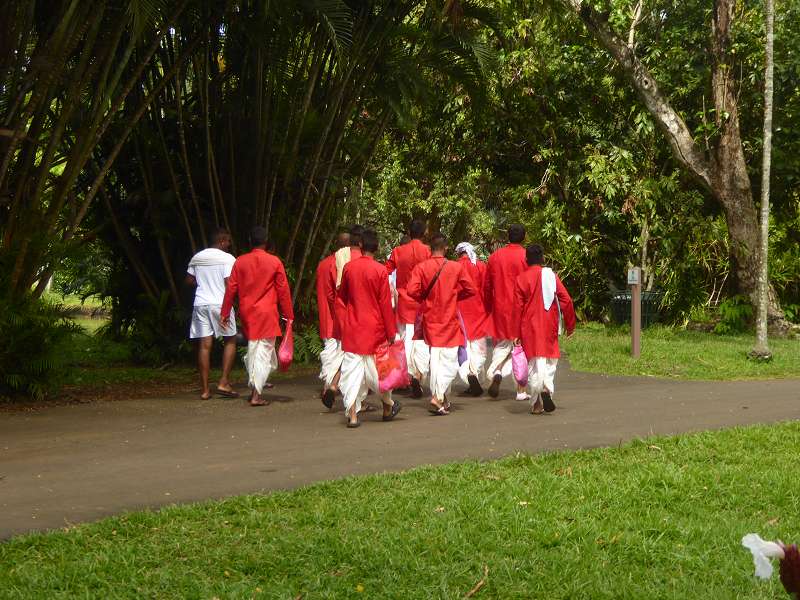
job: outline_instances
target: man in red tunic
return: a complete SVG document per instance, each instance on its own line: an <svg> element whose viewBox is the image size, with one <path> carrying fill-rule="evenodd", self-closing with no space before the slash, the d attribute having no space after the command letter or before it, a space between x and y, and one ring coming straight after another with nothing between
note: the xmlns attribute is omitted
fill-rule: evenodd
<svg viewBox="0 0 800 600"><path fill-rule="evenodd" d="M407 294L421 305L424 341L430 346L430 387L432 396L430 411L437 415L448 415L450 403L447 397L452 383L458 373L458 348L466 342L458 316L458 301L475 295L477 291L472 280L459 261L448 261L445 256L447 251L447 242L442 234L435 234L431 240L432 257L415 266L407 286Z"/></svg>
<svg viewBox="0 0 800 600"><path fill-rule="evenodd" d="M362 238L362 256L348 262L344 269L338 296L346 308L342 331L342 348L345 356L342 363L340 384L349 428L361 425L357 415L369 389L379 394L379 382L375 359L376 350L381 345L393 343L397 333L395 318L392 308L388 277L385 267L373 259L378 249L378 238L374 231L364 230ZM390 391L381 394L384 421L391 421L401 409L400 403L393 399Z"/></svg>
<svg viewBox="0 0 800 600"><path fill-rule="evenodd" d="M279 320L279 311L288 322L294 321L294 316L290 291L284 267L280 259L266 251L267 233L263 227L255 226L250 233L251 252L239 257L235 262L227 284L221 310L222 327L228 327L234 298L238 296L240 317L245 335L248 339L248 349L245 362L249 377L249 384L252 389L250 404L256 406L268 404L260 397L270 373L278 365L275 350L275 338L281 335Z"/></svg>
<svg viewBox="0 0 800 600"><path fill-rule="evenodd" d="M343 356L340 340L334 335L335 293L337 273L336 268L336 257L334 252L325 258L319 263L316 273L316 286L320 336L323 342L323 349L320 355L321 366L320 377L323 383L323 387L321 397L324 404L329 408L331 407L337 390ZM350 246L349 232L340 232L336 241L336 250Z"/></svg>
<svg viewBox="0 0 800 600"><path fill-rule="evenodd" d="M422 394L420 382L428 374L430 357L429 346L422 340L413 340L414 326L420 308L419 303L408 294L407 287L414 266L431 257L431 248L421 241L427 227L423 221L414 219L409 226L411 241L395 248L386 263L386 268L389 274L396 272L396 288L398 296L396 312L401 334L404 341L408 366L412 387L412 397L419 398Z"/></svg>
<svg viewBox="0 0 800 600"><path fill-rule="evenodd" d="M468 393L473 396L479 396L484 392L481 384L484 378L490 325L490 318L485 308L482 293L458 301L458 309L463 321L468 342L466 346L467 359L458 369L462 380L469 385ZM476 290L483 290L486 276L486 264L478 258L473 245L468 242L462 242L457 245L456 250L460 263L471 279Z"/></svg>
<svg viewBox="0 0 800 600"><path fill-rule="evenodd" d="M531 402L531 413L538 414L555 410L553 399L555 374L560 353L558 343L559 321L562 317L567 335L573 335L576 323L576 318L571 297L556 274L549 267L543 267L543 251L541 245L533 244L526 248L526 260L529 268L515 280L515 301L513 315L518 327L515 342L521 343L528 359L528 391Z"/></svg>
<svg viewBox="0 0 800 600"><path fill-rule="evenodd" d="M525 254L525 248L521 245L525 238L525 227L519 224L513 224L508 231L508 244L494 252L489 258L484 289L484 302L486 310L491 313L494 342L493 355L486 374L492 379L488 392L492 398L497 398L502 378L512 374L511 354L513 349L513 341L516 336L518 324L513 320L514 290L516 278L527 269ZM518 393L523 393L524 389L518 388Z"/></svg>

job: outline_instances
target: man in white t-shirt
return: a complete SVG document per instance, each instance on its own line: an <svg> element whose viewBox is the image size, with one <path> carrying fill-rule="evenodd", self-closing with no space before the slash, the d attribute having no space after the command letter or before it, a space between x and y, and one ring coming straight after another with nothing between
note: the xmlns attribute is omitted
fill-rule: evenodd
<svg viewBox="0 0 800 600"><path fill-rule="evenodd" d="M210 356L214 338L221 336L224 340L222 371L216 390L217 394L227 397L238 397L238 393L233 390L230 384L229 377L236 355L236 330L235 317L230 319L228 328L221 326L220 311L225 293L227 279L230 275L236 257L228 252L231 246L231 236L226 229L217 229L212 234L210 241L212 245L193 256L187 269L186 284L196 287L189 338L198 341L198 365L202 387L201 399L209 399L211 395L209 386Z"/></svg>

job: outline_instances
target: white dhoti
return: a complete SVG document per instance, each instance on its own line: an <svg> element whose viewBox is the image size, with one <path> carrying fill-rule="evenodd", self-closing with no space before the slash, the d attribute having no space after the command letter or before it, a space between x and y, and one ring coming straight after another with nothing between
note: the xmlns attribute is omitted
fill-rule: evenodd
<svg viewBox="0 0 800 600"><path fill-rule="evenodd" d="M369 390L379 394L379 380L374 355L361 355L348 352L344 352L341 367L341 376L339 386L343 399L345 413L349 414L350 409L355 405L357 413L361 410L362 404ZM383 404L392 404L391 391L380 394Z"/></svg>
<svg viewBox="0 0 800 600"><path fill-rule="evenodd" d="M430 370L430 348L424 340L414 340L414 323L401 325L401 332L403 337L409 375L414 378L418 378L421 383L428 374Z"/></svg>
<svg viewBox="0 0 800 600"><path fill-rule="evenodd" d="M275 337L248 341L248 348L244 360L249 379L249 385L256 390L258 394L261 394L271 372L276 368L278 363L275 348Z"/></svg>
<svg viewBox="0 0 800 600"><path fill-rule="evenodd" d="M554 391L554 380L558 362L558 358L552 358L536 357L529 360L528 365L528 391L531 397L531 401L535 402L541 392L546 391L553 395Z"/></svg>
<svg viewBox="0 0 800 600"><path fill-rule="evenodd" d="M487 370L487 378L492 379L497 372L503 377L507 377L512 375L512 363L511 356L514 346L513 340L496 340L493 349L491 362Z"/></svg>
<svg viewBox="0 0 800 600"><path fill-rule="evenodd" d="M442 400L449 392L453 381L458 374L459 370L458 359L458 346L454 347L431 347L430 352L430 379L429 384L432 395L435 399Z"/></svg>
<svg viewBox="0 0 800 600"><path fill-rule="evenodd" d="M331 386L336 375L340 370L344 356L344 353L341 348L341 341L333 338L326 338L324 342L323 350L320 354L321 368L319 378L323 381L326 388Z"/></svg>
<svg viewBox="0 0 800 600"><path fill-rule="evenodd" d="M485 378L484 369L487 357L487 338L482 338L470 341L466 344L467 359L459 368L459 374L464 383L469 384L468 376L473 375L478 379L478 382L482 384Z"/></svg>

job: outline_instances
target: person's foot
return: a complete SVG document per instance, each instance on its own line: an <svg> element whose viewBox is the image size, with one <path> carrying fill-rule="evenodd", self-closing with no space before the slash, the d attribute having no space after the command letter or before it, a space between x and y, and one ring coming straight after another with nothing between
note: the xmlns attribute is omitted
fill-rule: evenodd
<svg viewBox="0 0 800 600"><path fill-rule="evenodd" d="M543 391L541 394L544 412L550 413L554 411L556 407L553 401L551 393L547 391Z"/></svg>
<svg viewBox="0 0 800 600"><path fill-rule="evenodd" d="M429 412L436 416L443 416L449 414L448 410L442 405L438 403L435 399L431 399L429 408Z"/></svg>
<svg viewBox="0 0 800 600"><path fill-rule="evenodd" d="M532 404L531 409L531 413L535 415L538 415L543 413L544 411L542 403L542 401L537 397L536 401Z"/></svg>
<svg viewBox="0 0 800 600"><path fill-rule="evenodd" d="M491 383L488 389L488 393L491 398L497 398L499 394L499 391L502 380L502 377L499 373L494 375Z"/></svg>
<svg viewBox="0 0 800 600"><path fill-rule="evenodd" d="M395 416L399 413L402 408L401 404L398 400L394 400L392 405L390 406L384 404L384 409L382 419L385 423L386 422L393 420Z"/></svg>
<svg viewBox="0 0 800 600"><path fill-rule="evenodd" d="M527 392L517 392L516 396L516 400L519 401L529 401L531 397L530 396Z"/></svg>
<svg viewBox="0 0 800 600"><path fill-rule="evenodd" d="M335 390L328 388L323 392L321 400L325 407L330 410L333 406L335 398Z"/></svg>
<svg viewBox="0 0 800 600"><path fill-rule="evenodd" d="M239 397L239 393L232 389L230 384L219 384L215 390L217 395L228 398L235 398Z"/></svg>
<svg viewBox="0 0 800 600"><path fill-rule="evenodd" d="M211 395L209 391L205 391L201 393L200 398L202 400L209 400L211 396Z"/></svg>
<svg viewBox="0 0 800 600"><path fill-rule="evenodd" d="M474 397L478 397L482 395L484 391L478 380L477 376L473 375L468 375L468 379L469 387L467 391L468 394Z"/></svg>
<svg viewBox="0 0 800 600"><path fill-rule="evenodd" d="M413 377L411 379L411 398L421 398L423 394L422 389L420 382L417 378Z"/></svg>
<svg viewBox="0 0 800 600"><path fill-rule="evenodd" d="M364 402L363 401L361 410L358 412L361 413L374 412L378 409L375 406L366 402Z"/></svg>
<svg viewBox="0 0 800 600"><path fill-rule="evenodd" d="M253 398L250 399L249 404L252 406L266 406L270 403L269 402L259 397L255 399Z"/></svg>

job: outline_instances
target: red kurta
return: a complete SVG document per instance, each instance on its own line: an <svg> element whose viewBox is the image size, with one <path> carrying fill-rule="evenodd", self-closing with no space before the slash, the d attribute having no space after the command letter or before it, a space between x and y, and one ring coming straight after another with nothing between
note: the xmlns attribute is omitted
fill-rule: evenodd
<svg viewBox="0 0 800 600"><path fill-rule="evenodd" d="M221 310L222 319L229 317L234 298L239 297L239 314L245 334L249 340L255 340L276 337L282 335L279 323L278 307L285 318L293 320L294 316L289 286L283 264L277 257L261 249L256 249L236 259L230 276L227 281L226 290Z"/></svg>
<svg viewBox="0 0 800 600"><path fill-rule="evenodd" d="M521 245L511 243L495 252L489 257L484 288L484 302L486 310L491 314L494 336L495 340L510 340L516 337L517 325L514 321L512 315L514 304L514 291L516 278L527 269L526 256L526 251Z"/></svg>
<svg viewBox="0 0 800 600"><path fill-rule="evenodd" d="M346 316L346 305L337 296L337 291L334 285L332 292L333 296L329 296L331 302L334 303L334 325L332 337L338 340L341 340L341 324L345 322ZM362 256L361 248L357 247L350 247L350 262ZM335 261L334 264L334 284L336 280L336 272Z"/></svg>
<svg viewBox="0 0 800 600"><path fill-rule="evenodd" d="M316 273L316 285L319 325L319 334L322 339L326 339L334 337L335 286L336 280L336 275L335 254L331 254L322 260L319 264Z"/></svg>
<svg viewBox="0 0 800 600"><path fill-rule="evenodd" d="M424 341L431 347L451 347L463 345L465 341L457 315L457 304L459 300L475 295L477 291L470 276L466 273L459 261L448 261L426 299L422 302L423 297L433 278L440 269L445 258L437 255L415 266L408 284L408 295L416 301L422 303Z"/></svg>
<svg viewBox="0 0 800 600"><path fill-rule="evenodd" d="M393 342L397 332L394 314L391 303L391 293L385 267L371 257L361 256L350 261L344 268L341 285L338 291L337 300L342 302L345 307L344 327L342 329L342 349L347 352L363 355L373 355L379 345Z"/></svg>
<svg viewBox="0 0 800 600"><path fill-rule="evenodd" d="M569 335L575 330L576 320L572 299L556 274L556 296L549 310L544 309L541 278L542 268L539 264L530 267L515 280L515 295L514 318L518 324L516 336L522 341L523 348L529 360L536 357L553 358L560 357L558 338L559 313L558 306L560 306L565 328Z"/></svg>
<svg viewBox="0 0 800 600"><path fill-rule="evenodd" d="M431 257L430 247L419 240L415 239L394 249L386 263L386 268L389 274L397 270L396 287L398 293L397 308L397 316L399 323L404 324L414 323L419 310L419 303L408 295L407 286L413 270L416 265Z"/></svg>
<svg viewBox="0 0 800 600"><path fill-rule="evenodd" d="M458 301L458 309L464 320L468 341L476 340L490 335L489 316L485 309L482 294L477 293L471 297ZM468 256L464 255L458 260L464 270L471 279L475 290L483 290L486 276L486 264L479 260L473 265Z"/></svg>

